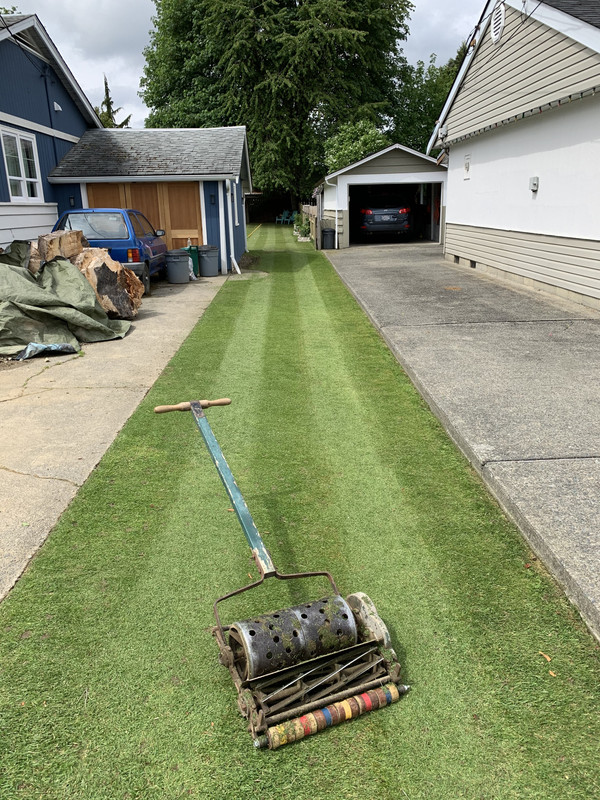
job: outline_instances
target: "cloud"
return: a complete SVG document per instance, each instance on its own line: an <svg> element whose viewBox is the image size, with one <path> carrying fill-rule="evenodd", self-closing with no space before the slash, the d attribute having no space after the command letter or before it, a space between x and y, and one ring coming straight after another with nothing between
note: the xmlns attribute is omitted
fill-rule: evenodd
<svg viewBox="0 0 600 800"><path fill-rule="evenodd" d="M442 4L439 0L415 0L416 8L411 17L409 37L403 48L405 55L409 62L414 64L418 59L428 63L429 57L432 53L436 53L438 65L445 63L456 54L458 48L473 29L478 21L484 6L483 0L448 0Z"/></svg>
<svg viewBox="0 0 600 800"><path fill-rule="evenodd" d="M131 127L142 127L148 113L137 93L145 62L143 51L150 41L150 33L155 7L152 0L96 0L93 6L80 0L62 0L59 4L52 0L35 0L33 11L38 16L92 105L99 106L104 96L103 75L107 75L112 99L117 107L124 107L116 119L132 114Z"/></svg>

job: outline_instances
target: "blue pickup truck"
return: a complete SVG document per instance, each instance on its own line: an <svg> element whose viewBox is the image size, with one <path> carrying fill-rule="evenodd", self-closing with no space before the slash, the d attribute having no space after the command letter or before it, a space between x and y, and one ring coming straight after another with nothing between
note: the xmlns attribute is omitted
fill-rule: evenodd
<svg viewBox="0 0 600 800"><path fill-rule="evenodd" d="M141 212L131 209L98 208L94 209L73 209L63 213L53 228L54 231L67 230L81 230L92 247L106 248L113 260L120 262L126 267L133 270L143 283L146 295L150 293L150 276L163 272L166 267L166 258L167 246L162 238L165 234L165 230L155 230L148 220Z"/></svg>

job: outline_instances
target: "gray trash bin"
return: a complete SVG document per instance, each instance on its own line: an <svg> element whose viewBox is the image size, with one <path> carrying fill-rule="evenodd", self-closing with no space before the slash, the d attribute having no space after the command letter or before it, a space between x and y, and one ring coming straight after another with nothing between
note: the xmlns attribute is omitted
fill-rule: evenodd
<svg viewBox="0 0 600 800"><path fill-rule="evenodd" d="M322 249L335 249L335 230L331 228L323 228L322 231Z"/></svg>
<svg viewBox="0 0 600 800"><path fill-rule="evenodd" d="M167 278L168 282L176 284L181 283L187 283L189 280L189 255L187 251L182 249L167 251L166 258Z"/></svg>
<svg viewBox="0 0 600 800"><path fill-rule="evenodd" d="M208 277L217 276L219 273L219 250L217 246L206 245L198 246L199 262L199 271L201 277Z"/></svg>

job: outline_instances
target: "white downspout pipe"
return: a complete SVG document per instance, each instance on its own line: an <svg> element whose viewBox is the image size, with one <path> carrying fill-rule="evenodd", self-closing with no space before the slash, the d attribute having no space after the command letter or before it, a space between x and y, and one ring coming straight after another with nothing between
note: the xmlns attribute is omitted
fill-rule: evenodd
<svg viewBox="0 0 600 800"><path fill-rule="evenodd" d="M232 190L232 184L229 178L226 182L226 186L228 205L228 222L229 232L230 254L231 263L234 270L239 274L242 274L235 258L234 241L233 218L233 211L232 206L236 199Z"/></svg>
<svg viewBox="0 0 600 800"><path fill-rule="evenodd" d="M335 249L338 250L338 218L339 200L338 198L339 182L336 182L335 186L336 194L335 222ZM334 184L330 183L325 177L325 181L329 186L334 187Z"/></svg>
<svg viewBox="0 0 600 800"><path fill-rule="evenodd" d="M223 181L219 181L218 186L219 208L219 229L220 251L221 273L227 275L227 245L225 223L225 209L224 196Z"/></svg>

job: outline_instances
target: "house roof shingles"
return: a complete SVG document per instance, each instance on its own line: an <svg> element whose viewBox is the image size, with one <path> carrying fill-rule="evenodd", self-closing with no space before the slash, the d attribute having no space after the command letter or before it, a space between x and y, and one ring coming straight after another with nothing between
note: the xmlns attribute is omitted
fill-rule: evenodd
<svg viewBox="0 0 600 800"><path fill-rule="evenodd" d="M600 28L600 3L596 0L542 0L545 4L579 19L593 26Z"/></svg>
<svg viewBox="0 0 600 800"><path fill-rule="evenodd" d="M244 173L244 156L246 136L245 127L182 129L106 129L86 131L79 141L66 155L50 175L51 179L79 178L165 178L169 176L199 178L206 176L237 176Z"/></svg>

